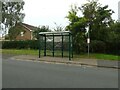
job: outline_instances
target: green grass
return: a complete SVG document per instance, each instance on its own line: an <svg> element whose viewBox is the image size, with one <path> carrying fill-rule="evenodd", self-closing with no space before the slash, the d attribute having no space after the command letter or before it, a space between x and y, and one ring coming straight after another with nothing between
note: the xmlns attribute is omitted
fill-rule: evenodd
<svg viewBox="0 0 120 90"><path fill-rule="evenodd" d="M73 55L77 58L87 58L94 59L107 60L119 60L120 58L120 56L107 54L95 53L93 53L89 55L89 56L88 58L88 54L77 55Z"/></svg>
<svg viewBox="0 0 120 90"><path fill-rule="evenodd" d="M87 54L83 54L77 55L75 53L74 58L87 58L94 59L107 60L119 60L120 58L120 56L106 54L102 54L94 53L95 54L90 54L89 58ZM36 50L31 50L27 49L29 50L23 49L19 50L13 49L2 49L2 53L5 54L11 54L24 55L38 55L38 52L40 51ZM61 56L61 51L55 51L55 56ZM52 56L52 52L48 51L47 50L47 55ZM68 52L64 52L64 55L65 57L68 56ZM42 52L41 50L42 56L44 54L43 50Z"/></svg>
<svg viewBox="0 0 120 90"><path fill-rule="evenodd" d="M103 54L92 54L96 57L95 58L99 59L110 60L118 60L119 57L115 55Z"/></svg>
<svg viewBox="0 0 120 90"><path fill-rule="evenodd" d="M23 49L18 49L20 50L14 49L2 49L1 53L2 52L4 54L11 54L24 55L38 55L39 53L39 51L37 50ZM61 51L55 51L54 55L55 53L55 56L61 56ZM48 50L46 51L47 55L52 56L52 51ZM68 52L64 52L64 56L68 56ZM41 49L41 55L45 54L44 53L43 49L42 51Z"/></svg>
<svg viewBox="0 0 120 90"><path fill-rule="evenodd" d="M23 50L10 49L2 49L2 53L5 54L11 54L24 55L38 55L38 50L31 50L27 49L29 50L25 49L24 50L22 49Z"/></svg>

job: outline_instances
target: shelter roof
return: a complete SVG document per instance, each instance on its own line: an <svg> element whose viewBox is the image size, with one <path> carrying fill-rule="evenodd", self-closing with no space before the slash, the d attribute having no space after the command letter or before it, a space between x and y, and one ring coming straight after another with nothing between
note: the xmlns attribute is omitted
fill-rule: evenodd
<svg viewBox="0 0 120 90"><path fill-rule="evenodd" d="M40 32L39 35L47 35L45 36L49 35L47 36L54 36L52 35L57 36L59 35L60 36L64 35L68 35L72 33L69 31L55 31L53 32Z"/></svg>

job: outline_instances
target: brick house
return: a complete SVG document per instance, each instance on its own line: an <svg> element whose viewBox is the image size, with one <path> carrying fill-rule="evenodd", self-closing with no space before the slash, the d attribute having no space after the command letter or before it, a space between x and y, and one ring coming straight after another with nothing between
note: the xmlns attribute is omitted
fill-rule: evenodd
<svg viewBox="0 0 120 90"><path fill-rule="evenodd" d="M17 34L16 40L31 40L35 39L33 36L33 31L37 29L37 27L23 23L18 23L20 24L15 25L21 28L22 26L22 30L18 36Z"/></svg>

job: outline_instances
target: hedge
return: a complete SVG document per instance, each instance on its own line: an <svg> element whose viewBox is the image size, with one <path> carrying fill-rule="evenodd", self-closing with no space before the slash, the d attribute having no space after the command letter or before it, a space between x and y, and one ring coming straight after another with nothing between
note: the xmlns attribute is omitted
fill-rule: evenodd
<svg viewBox="0 0 120 90"><path fill-rule="evenodd" d="M101 53L114 54L119 54L120 52L120 42L119 41L115 42L117 41L111 42L106 42L94 40L95 41L91 41L90 46L90 48L91 52L96 53Z"/></svg>
<svg viewBox="0 0 120 90"><path fill-rule="evenodd" d="M2 49L38 49L39 45L39 42L36 40L28 40L26 41L2 41Z"/></svg>
<svg viewBox="0 0 120 90"><path fill-rule="evenodd" d="M37 40L28 40L26 41L3 41L2 44L2 49L39 49L39 41ZM53 43L54 42L46 42L46 49L48 50L52 50L53 46L52 47ZM54 48L56 49L54 50L61 50L61 43L56 42L53 44L55 44ZM66 41L65 43L64 41L63 46L64 51L67 51L69 47L68 48L69 45ZM41 49L43 50L44 49L43 45L44 47L44 43L45 42L41 43Z"/></svg>
<svg viewBox="0 0 120 90"><path fill-rule="evenodd" d="M104 41L93 40L92 42L91 40L90 47L90 52L95 53L105 53L106 51L106 43L102 42Z"/></svg>
<svg viewBox="0 0 120 90"><path fill-rule="evenodd" d="M117 42L107 42L106 47L107 45L106 53L115 54L119 55L118 54L120 55L120 41Z"/></svg>
<svg viewBox="0 0 120 90"><path fill-rule="evenodd" d="M104 42L102 41L92 40L90 44L90 53L104 53L115 54L119 54L120 52L120 42ZM26 41L2 41L2 49L38 49L39 47L39 42L36 40L28 40ZM75 51L77 50L82 53L86 53L87 51L87 43L82 43L80 47L76 47L74 44L73 50ZM48 49L46 50L52 50L53 46L52 48L52 42L47 42L46 48ZM61 43L57 44L59 43L55 43L55 50L61 50ZM64 43L63 46L64 51L67 51L69 47L68 46L69 44L68 43ZM41 47L42 45L41 49L44 49L44 43L42 43Z"/></svg>

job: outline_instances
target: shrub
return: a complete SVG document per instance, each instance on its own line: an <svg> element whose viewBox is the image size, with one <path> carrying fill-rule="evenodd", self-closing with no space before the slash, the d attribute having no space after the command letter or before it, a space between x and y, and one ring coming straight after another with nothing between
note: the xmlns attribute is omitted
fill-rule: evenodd
<svg viewBox="0 0 120 90"><path fill-rule="evenodd" d="M115 54L119 54L120 56L120 41L116 41L118 42L115 41L113 42L107 42L106 45L106 53Z"/></svg>
<svg viewBox="0 0 120 90"><path fill-rule="evenodd" d="M37 40L27 40L25 41L3 41L2 44L2 49L39 49L39 41ZM53 43L53 42L46 42L46 49L48 50L52 50L53 46L52 47ZM54 43L55 47L54 45L55 50L61 50L61 43L58 43L56 42ZM67 46L70 44L66 43L63 43L64 52L65 51L67 51L69 47ZM41 42L41 49L44 50L44 42Z"/></svg>
<svg viewBox="0 0 120 90"><path fill-rule="evenodd" d="M90 47L90 52L95 53L105 53L106 48L106 44L102 41L94 40L92 42L91 40Z"/></svg>
<svg viewBox="0 0 120 90"><path fill-rule="evenodd" d="M73 49L76 54L85 53L87 52L87 43L83 41L80 42L82 43L73 43Z"/></svg>
<svg viewBox="0 0 120 90"><path fill-rule="evenodd" d="M120 41L108 42L104 43L106 42L96 40L92 40L90 44L90 53L103 53L114 54L118 54L116 55L120 54ZM2 49L39 49L39 44L38 40L29 40L25 41L2 41ZM79 45L81 46L76 46L78 45L80 44L75 45L74 43L73 50L77 53L86 53L87 51L87 43L85 42L83 42ZM66 42L64 42L63 45L63 49L64 51L68 51L69 49L69 44ZM52 50L53 46L52 47L53 43L51 42L47 42L46 49L48 50ZM55 43L55 47L54 45L55 50L61 50L61 44L59 44ZM44 43L45 42L41 43L41 49L44 50Z"/></svg>
<svg viewBox="0 0 120 90"><path fill-rule="evenodd" d="M3 41L2 44L2 49L38 49L39 47L39 42L36 40L29 40L25 41Z"/></svg>

